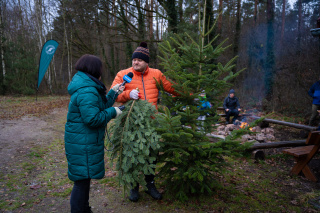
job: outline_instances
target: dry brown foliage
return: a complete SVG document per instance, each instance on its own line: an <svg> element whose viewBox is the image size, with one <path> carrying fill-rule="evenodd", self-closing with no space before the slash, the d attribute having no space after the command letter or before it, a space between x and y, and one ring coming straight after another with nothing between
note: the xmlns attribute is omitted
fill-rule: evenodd
<svg viewBox="0 0 320 213"><path fill-rule="evenodd" d="M35 97L18 97L4 96L0 96L0 119L6 119L10 120L19 118L26 115L41 116L47 114L55 108L68 107L69 100L69 96L50 96L38 97L37 102Z"/></svg>

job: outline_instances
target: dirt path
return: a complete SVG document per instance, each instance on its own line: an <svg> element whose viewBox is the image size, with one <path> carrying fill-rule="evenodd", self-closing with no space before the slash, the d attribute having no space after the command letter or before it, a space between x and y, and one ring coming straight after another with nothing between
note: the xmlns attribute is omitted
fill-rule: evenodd
<svg viewBox="0 0 320 213"><path fill-rule="evenodd" d="M52 136L52 131L46 131L49 126L47 122L36 117L23 116L20 120L4 120L0 121L0 139L1 143L0 152L0 165L1 167L5 165L12 159L24 150L29 148L29 147L34 145L43 143L47 139L49 142Z"/></svg>
<svg viewBox="0 0 320 213"><path fill-rule="evenodd" d="M42 117L24 116L17 120L0 120L0 185L1 183L0 195L2 202L0 205L0 212L70 212L69 198L72 187L72 182L67 179L67 165L63 147L64 125L67 112L67 108L59 108ZM153 201L146 193L141 193L143 202L131 203L127 199L123 199L123 193L115 184L115 172L109 169L106 174L106 178L100 181L92 180L90 195L90 204L95 212L166 212L166 210L161 211L161 205L162 201ZM178 212L185 212L181 210Z"/></svg>

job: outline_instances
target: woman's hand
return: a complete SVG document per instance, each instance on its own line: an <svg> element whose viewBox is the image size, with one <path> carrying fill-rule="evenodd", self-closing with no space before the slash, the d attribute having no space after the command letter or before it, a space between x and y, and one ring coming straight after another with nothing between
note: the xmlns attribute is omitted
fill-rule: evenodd
<svg viewBox="0 0 320 213"><path fill-rule="evenodd" d="M120 95L122 93L125 88L125 86L119 86L122 84L117 84L111 88L113 89L111 90L115 90L114 91L119 93Z"/></svg>
<svg viewBox="0 0 320 213"><path fill-rule="evenodd" d="M117 118L121 113L122 115L122 112L118 107L114 107L116 111L117 114L115 118Z"/></svg>

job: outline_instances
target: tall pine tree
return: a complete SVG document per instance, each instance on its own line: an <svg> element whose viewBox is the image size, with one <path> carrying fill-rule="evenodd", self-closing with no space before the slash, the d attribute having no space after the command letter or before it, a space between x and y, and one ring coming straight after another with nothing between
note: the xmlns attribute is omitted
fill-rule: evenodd
<svg viewBox="0 0 320 213"><path fill-rule="evenodd" d="M223 46L226 40L214 47L211 44L217 40L218 36L205 43L207 36L214 30L214 25L206 33L206 23L205 18L199 21L199 36L198 40L193 39L188 33L181 35L176 35L168 40L160 44L159 48L162 53L161 59L165 72L166 77L171 80L175 89L179 96L172 96L166 93L162 90L162 99L163 111L156 116L158 123L158 131L162 137L160 154L157 159L161 166L159 169L159 175L164 182L167 190L181 200L187 200L190 195L195 194L210 193L218 183L215 178L216 175L223 172L226 164L223 157L238 153L234 150L239 148L239 143L235 141L231 140L222 141L214 143L210 142L207 134L212 132L214 125L217 121L215 114L217 103L221 101L217 99L230 85L228 81L238 76L240 72L234 73L232 71L236 57L232 59L224 65L220 63L212 64L229 46ZM212 103L214 107L204 107L206 101ZM201 115L206 117L205 121L197 119ZM199 95L204 93L206 94L206 98ZM162 88L161 82L158 82L159 88ZM204 8L204 15L201 17L206 17Z"/></svg>

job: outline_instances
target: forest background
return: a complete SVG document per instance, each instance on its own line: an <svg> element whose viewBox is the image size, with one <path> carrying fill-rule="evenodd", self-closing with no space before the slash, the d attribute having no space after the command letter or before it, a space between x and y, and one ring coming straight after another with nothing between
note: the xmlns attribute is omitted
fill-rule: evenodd
<svg viewBox="0 0 320 213"><path fill-rule="evenodd" d="M36 89L39 60L42 46L49 38L58 41L59 46L39 89L39 94L67 95L67 86L75 72L74 65L77 59L84 54L92 54L100 57L104 65L104 71L102 80L107 86L111 83L117 72L131 66L131 55L141 41L147 41L150 51L150 67L157 68L165 72L160 65L158 44L175 33L182 34L186 32L196 39L199 35L197 31L199 18L202 14L204 1L184 0L92 0L88 1L72 0L2 0L0 4L1 67L0 82L0 95L35 95ZM238 54L234 72L246 68L232 83L237 95L240 99L243 107L276 112L291 115L309 116L312 100L307 93L312 84L319 80L320 72L320 38L311 36L310 29L316 28L317 20L320 16L320 2L316 0L248 0L208 0L206 4L206 18L210 27L216 22L215 31L208 36L208 41L216 35L220 35L215 45L228 38L225 46L231 45L224 54L220 56L217 62L225 63Z"/></svg>

